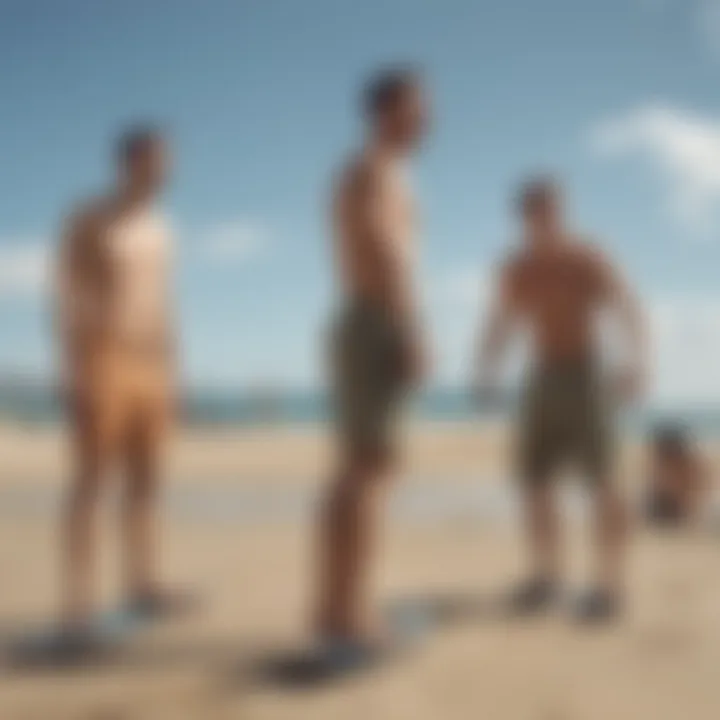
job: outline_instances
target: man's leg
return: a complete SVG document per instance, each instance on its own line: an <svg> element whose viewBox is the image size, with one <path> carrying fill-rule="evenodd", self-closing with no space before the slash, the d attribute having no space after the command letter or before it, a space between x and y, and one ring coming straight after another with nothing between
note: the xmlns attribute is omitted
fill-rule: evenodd
<svg viewBox="0 0 720 720"><path fill-rule="evenodd" d="M611 597L621 597L623 589L624 564L628 531L628 521L626 509L621 495L612 482L608 481L598 484L595 493L595 516L597 565L596 572L597 582L599 590Z"/></svg>
<svg viewBox="0 0 720 720"><path fill-rule="evenodd" d="M520 422L519 465L523 483L524 522L531 564L531 572L529 578L519 589L513 599L515 608L519 613L534 612L547 608L556 598L561 573L560 522L557 510L553 477L564 452L563 436L558 425L558 413L556 387L548 382L544 376L538 375L532 379L528 388Z"/></svg>
<svg viewBox="0 0 720 720"><path fill-rule="evenodd" d="M388 458L365 456L347 461L330 489L323 512L320 543L320 583L317 628L321 636L345 639L363 639L374 632L368 609L368 593L369 577L382 506L392 465Z"/></svg>
<svg viewBox="0 0 720 720"><path fill-rule="evenodd" d="M157 508L160 468L167 428L168 412L166 394L161 387L152 384L147 390L146 397L140 399L135 409L136 413L126 440L125 454L126 472L122 524L123 528L125 593L131 602L150 602L159 592L157 577Z"/></svg>
<svg viewBox="0 0 720 720"><path fill-rule="evenodd" d="M559 580L561 571L560 528L560 521L556 505L554 489L547 478L528 482L524 490L525 524L532 567L531 576L544 581L555 583Z"/></svg>
<svg viewBox="0 0 720 720"><path fill-rule="evenodd" d="M577 425L582 431L581 443L579 447L581 463L591 481L594 495L595 515L596 569L596 586L587 596L580 609L581 617L588 620L602 620L611 618L618 611L623 592L623 575L628 525L628 520L623 499L616 482L616 457L614 420L612 413L600 391L600 383L597 379L588 391L580 395L588 397L577 418Z"/></svg>
<svg viewBox="0 0 720 720"><path fill-rule="evenodd" d="M96 545L95 529L101 487L104 476L109 469L113 459L118 409L109 397L102 402L94 402L87 399L76 401L73 410L73 448L75 469L64 518L65 579L63 616L64 624L69 627L78 627L86 624L93 610L93 593L94 565Z"/></svg>

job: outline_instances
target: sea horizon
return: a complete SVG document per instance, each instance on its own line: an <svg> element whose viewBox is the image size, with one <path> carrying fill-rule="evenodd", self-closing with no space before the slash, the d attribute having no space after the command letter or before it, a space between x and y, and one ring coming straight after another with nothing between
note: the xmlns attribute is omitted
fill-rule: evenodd
<svg viewBox="0 0 720 720"><path fill-rule="evenodd" d="M333 414L328 389L320 388L293 389L274 387L202 386L197 384L181 390L181 423L190 427L311 425L327 423ZM409 413L415 420L433 422L506 422L511 418L517 404L517 391L506 390L491 402L477 405L468 387L446 385L430 387L418 393L409 404ZM645 433L657 425L670 423L684 426L700 437L720 437L720 402L693 403L651 399L644 404L622 413L623 426L626 431ZM30 425L53 425L63 419L63 405L57 389L51 381L10 381L0 382L0 421Z"/></svg>

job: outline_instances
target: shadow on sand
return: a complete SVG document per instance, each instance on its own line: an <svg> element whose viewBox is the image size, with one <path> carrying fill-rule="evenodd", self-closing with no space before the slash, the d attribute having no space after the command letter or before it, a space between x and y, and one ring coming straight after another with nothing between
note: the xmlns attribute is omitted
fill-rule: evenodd
<svg viewBox="0 0 720 720"><path fill-rule="evenodd" d="M249 679L253 685L293 690L313 689L337 682L349 677L371 672L419 651L424 641L435 633L451 626L490 621L498 621L508 617L504 598L476 593L434 593L425 595L412 595L394 600L386 606L385 613L392 640L384 647L362 652L329 651L321 649L274 649L261 652L233 669L228 678L231 683Z"/></svg>
<svg viewBox="0 0 720 720"><path fill-rule="evenodd" d="M74 653L48 653L41 643L34 642L38 635L36 628L19 629L17 624L0 628L0 674L5 676L35 674L93 674L118 669L141 671L197 666L217 674L221 682L235 689L251 687L296 690L317 688L355 675L367 673L413 654L432 634L456 625L502 620L507 615L502 598L478 593L449 592L401 597L387 604L384 612L394 641L370 652L329 654L315 649L265 647L255 638L211 637L143 642L137 642L142 631L124 634Z"/></svg>

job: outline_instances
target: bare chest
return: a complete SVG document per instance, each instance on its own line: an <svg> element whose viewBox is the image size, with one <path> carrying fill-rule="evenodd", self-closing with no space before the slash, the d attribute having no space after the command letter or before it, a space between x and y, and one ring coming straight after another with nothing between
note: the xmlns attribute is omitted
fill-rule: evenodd
<svg viewBox="0 0 720 720"><path fill-rule="evenodd" d="M103 241L103 253L111 275L120 282L140 283L158 281L165 274L169 259L169 237L166 229L160 220L152 216L139 216L115 221L108 226Z"/></svg>

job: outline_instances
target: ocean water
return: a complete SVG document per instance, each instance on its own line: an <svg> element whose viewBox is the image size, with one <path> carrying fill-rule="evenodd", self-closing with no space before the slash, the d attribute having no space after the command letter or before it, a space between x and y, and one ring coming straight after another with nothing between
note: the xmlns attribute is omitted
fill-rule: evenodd
<svg viewBox="0 0 720 720"><path fill-rule="evenodd" d="M331 419L332 409L328 395L320 392L247 392L236 390L216 390L194 390L186 393L182 401L182 416L184 424L204 427L268 425L296 425L324 423ZM420 394L411 404L409 410L412 417L435 422L449 422L472 421L480 422L507 421L512 415L516 406L513 397L508 396L492 404L479 408L465 389L433 389ZM0 384L0 420L34 425L58 423L62 418L63 410L58 394L46 387L39 386ZM691 430L696 436L706 438L720 437L720 407L713 406L664 407L647 407L622 414L622 421L626 430L635 433L645 433L659 423L677 423Z"/></svg>

